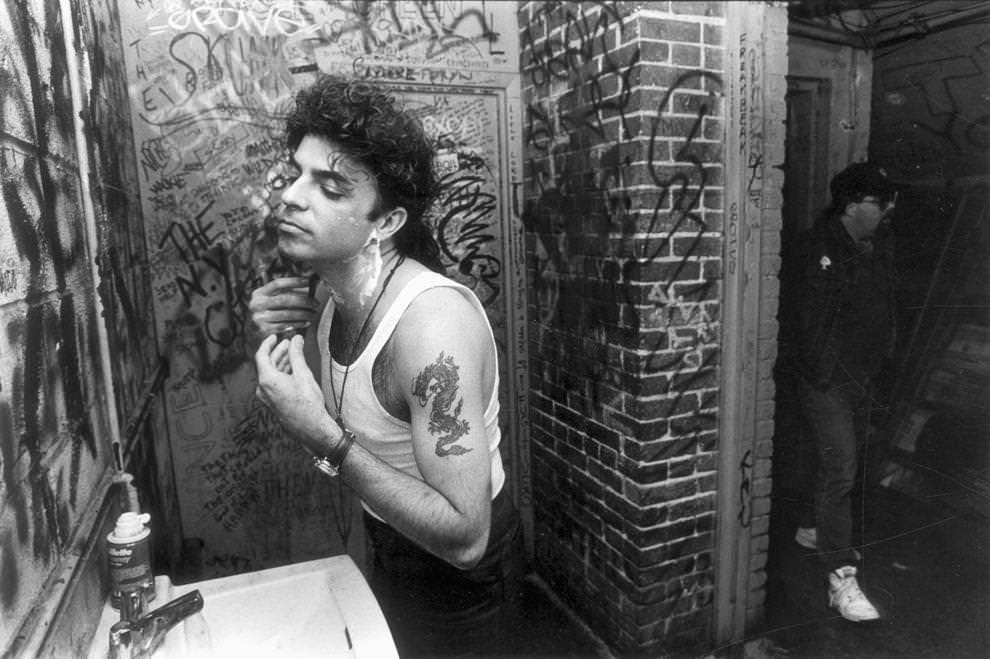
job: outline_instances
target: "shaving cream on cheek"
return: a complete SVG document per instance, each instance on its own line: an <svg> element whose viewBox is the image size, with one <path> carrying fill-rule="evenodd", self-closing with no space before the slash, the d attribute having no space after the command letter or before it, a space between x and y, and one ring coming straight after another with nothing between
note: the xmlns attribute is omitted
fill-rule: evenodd
<svg viewBox="0 0 990 659"><path fill-rule="evenodd" d="M377 229L369 238L358 257L354 277L354 284L359 290L362 304L366 302L373 294L379 280L382 268L382 258Z"/></svg>

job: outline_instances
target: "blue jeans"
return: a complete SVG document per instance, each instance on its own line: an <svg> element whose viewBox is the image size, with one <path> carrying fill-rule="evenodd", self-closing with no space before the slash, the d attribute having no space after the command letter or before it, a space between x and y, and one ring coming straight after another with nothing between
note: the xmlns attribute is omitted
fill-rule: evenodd
<svg viewBox="0 0 990 659"><path fill-rule="evenodd" d="M869 399L867 389L861 384L852 380L830 384L826 389L819 389L804 381L799 382L799 392L807 426L814 444L817 467L814 482L814 508L818 552L827 570L831 571L845 565L855 565L857 561L852 550L852 531L853 527L852 492L856 479L859 460L859 439L862 435L864 412Z"/></svg>

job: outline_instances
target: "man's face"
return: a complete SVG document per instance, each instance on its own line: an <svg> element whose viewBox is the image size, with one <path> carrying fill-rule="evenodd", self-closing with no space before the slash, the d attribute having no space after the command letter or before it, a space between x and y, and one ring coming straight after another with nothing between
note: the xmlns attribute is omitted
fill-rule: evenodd
<svg viewBox="0 0 990 659"><path fill-rule="evenodd" d="M882 199L876 196L866 196L856 204L856 218L859 225L863 230L865 238L872 237L883 221L890 217L893 212L896 201L896 193L892 199Z"/></svg>
<svg viewBox="0 0 990 659"><path fill-rule="evenodd" d="M347 156L333 142L310 135L303 138L292 157L298 175L282 193L283 210L278 221L278 246L281 253L290 259L315 265L345 261L354 258L367 243L374 228L372 221L378 198L377 182L368 170Z"/></svg>

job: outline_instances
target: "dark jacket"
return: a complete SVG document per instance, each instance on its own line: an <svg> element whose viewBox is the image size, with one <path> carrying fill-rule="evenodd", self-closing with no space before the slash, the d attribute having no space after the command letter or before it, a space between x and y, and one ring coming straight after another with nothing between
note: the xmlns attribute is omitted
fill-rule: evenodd
<svg viewBox="0 0 990 659"><path fill-rule="evenodd" d="M792 354L798 374L815 386L824 387L835 382L852 379L865 384L877 374L885 358L890 356L894 345L893 254L890 242L876 240L871 254L861 251L838 219L832 218L819 222L803 237L799 266L792 271L798 279L794 288L796 344Z"/></svg>

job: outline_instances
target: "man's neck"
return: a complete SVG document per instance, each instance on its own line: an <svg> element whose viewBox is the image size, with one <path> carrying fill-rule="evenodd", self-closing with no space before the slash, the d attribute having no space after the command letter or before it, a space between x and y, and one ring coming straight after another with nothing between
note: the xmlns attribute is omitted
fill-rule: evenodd
<svg viewBox="0 0 990 659"><path fill-rule="evenodd" d="M840 219L847 233L850 237L859 253L864 255L871 256L874 252L875 247L872 241L873 236L862 229L854 219L847 215L842 215Z"/></svg>
<svg viewBox="0 0 990 659"><path fill-rule="evenodd" d="M855 219L847 214L840 215L840 221L848 234L856 244L868 243L871 237Z"/></svg>
<svg viewBox="0 0 990 659"><path fill-rule="evenodd" d="M321 278L326 282L339 314L350 317L363 318L381 294L388 279L400 257L393 247L383 247L380 267L362 255L349 261L331 264L319 269Z"/></svg>

